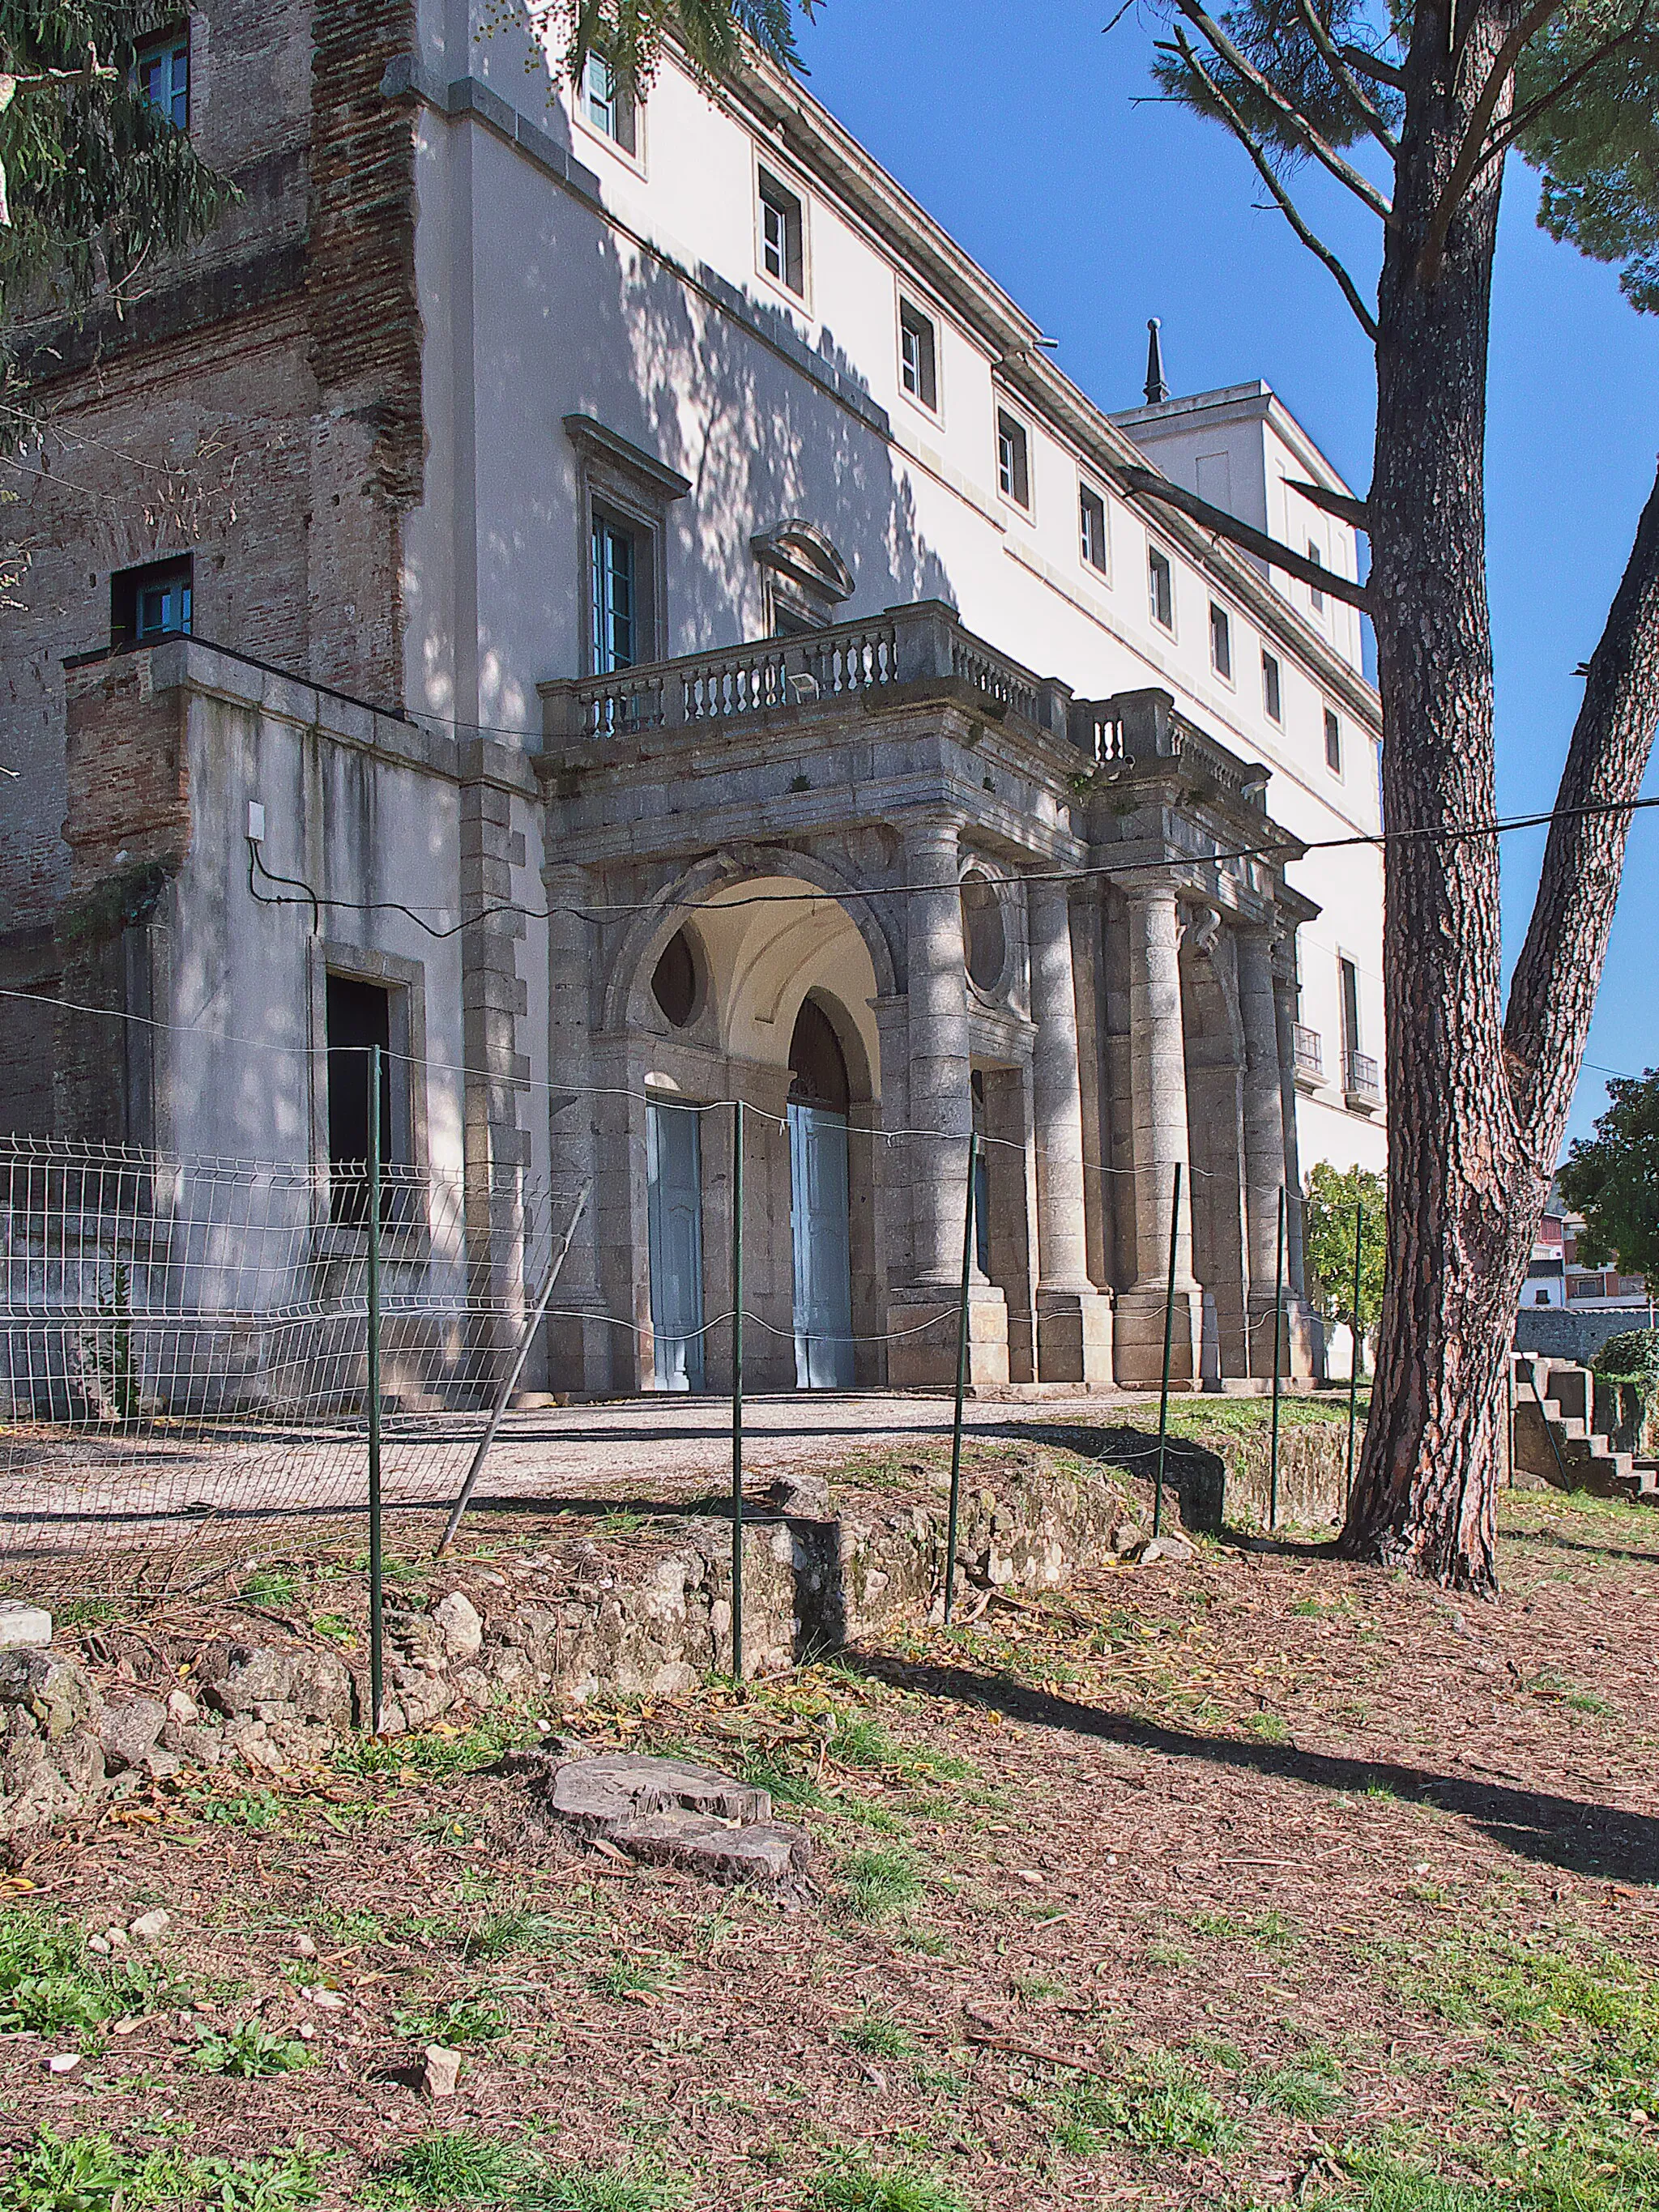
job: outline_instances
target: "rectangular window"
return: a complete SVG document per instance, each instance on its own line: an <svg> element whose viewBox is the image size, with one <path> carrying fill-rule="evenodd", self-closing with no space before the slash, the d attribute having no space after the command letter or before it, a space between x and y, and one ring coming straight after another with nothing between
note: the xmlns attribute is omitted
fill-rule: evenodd
<svg viewBox="0 0 1659 2212"><path fill-rule="evenodd" d="M631 155L637 150L636 108L631 90L617 82L610 64L598 54L589 52L582 81L580 104L583 118L589 125Z"/></svg>
<svg viewBox="0 0 1659 2212"><path fill-rule="evenodd" d="M1341 1030L1345 1072L1360 1049L1358 974L1355 963L1348 958L1339 957L1339 975Z"/></svg>
<svg viewBox="0 0 1659 2212"><path fill-rule="evenodd" d="M365 1221L371 1109L370 1046L380 1047L379 1138L381 1163L387 1170L407 1167L410 1156L407 1121L394 1111L394 1099L409 1092L393 1064L394 1004L404 994L386 986L330 971L325 981L325 1050L331 1218L344 1225L360 1225ZM387 1223L401 1218L398 1186L389 1182L383 1189L381 1217Z"/></svg>
<svg viewBox="0 0 1659 2212"><path fill-rule="evenodd" d="M593 673L605 674L636 665L641 659L641 548L636 533L597 508L592 514L591 586Z"/></svg>
<svg viewBox="0 0 1659 2212"><path fill-rule="evenodd" d="M1156 547L1148 547L1148 580L1150 610L1152 620L1166 630L1173 630L1173 582L1171 565L1168 556Z"/></svg>
<svg viewBox="0 0 1659 2212"><path fill-rule="evenodd" d="M1212 601L1209 612L1211 652L1212 668L1218 675L1231 680L1232 671L1230 617L1225 609Z"/></svg>
<svg viewBox="0 0 1659 2212"><path fill-rule="evenodd" d="M999 410L997 421L998 480L1000 490L1004 497L1029 512L1030 504L1029 437L1024 424L1005 410Z"/></svg>
<svg viewBox="0 0 1659 2212"><path fill-rule="evenodd" d="M189 34L187 26L147 42L138 49L136 68L138 91L148 104L158 109L177 128L184 131L189 127Z"/></svg>
<svg viewBox="0 0 1659 2212"><path fill-rule="evenodd" d="M1276 656L1264 651L1261 656L1262 693L1264 711L1274 723L1283 723L1280 665Z"/></svg>
<svg viewBox="0 0 1659 2212"><path fill-rule="evenodd" d="M1310 585L1310 604L1314 613L1323 612L1325 603L1325 593L1318 586ZM1307 549L1308 560L1317 568L1324 568L1321 549L1310 539Z"/></svg>
<svg viewBox="0 0 1659 2212"><path fill-rule="evenodd" d="M764 169L759 172L759 188L762 264L766 275L799 297L805 297L803 207L800 198Z"/></svg>
<svg viewBox="0 0 1659 2212"><path fill-rule="evenodd" d="M932 319L906 299L900 303L900 337L902 381L904 391L927 410L937 410L938 400L935 332Z"/></svg>
<svg viewBox="0 0 1659 2212"><path fill-rule="evenodd" d="M1079 489L1079 550L1084 562L1104 574L1108 569L1107 519L1105 503L1101 495L1085 484Z"/></svg>
<svg viewBox="0 0 1659 2212"><path fill-rule="evenodd" d="M111 637L113 647L143 644L169 635L188 634L192 625L192 561L187 556L114 573L111 580Z"/></svg>
<svg viewBox="0 0 1659 2212"><path fill-rule="evenodd" d="M1325 756L1328 769L1340 776L1342 771L1342 745L1340 720L1335 711L1327 707L1323 714L1323 726Z"/></svg>

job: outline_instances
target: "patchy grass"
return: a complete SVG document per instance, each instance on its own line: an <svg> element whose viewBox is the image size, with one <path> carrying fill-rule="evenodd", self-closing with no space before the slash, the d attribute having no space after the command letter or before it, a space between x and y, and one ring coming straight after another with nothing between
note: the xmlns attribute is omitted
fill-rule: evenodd
<svg viewBox="0 0 1659 2212"><path fill-rule="evenodd" d="M137 1790L84 1838L58 1838L0 1889L0 2212L286 2212L286 2207L514 2212L1262 2212L1289 2201L1328 2212L1659 2212L1659 1516L1519 1492L1504 1500L1505 1596L1480 1607L1297 1547L1209 1547L1176 1570L1104 1565L1051 1593L1002 1592L948 1634L915 1626L772 1680L547 1706L547 1718L599 1748L675 1749L763 1784L814 1841L813 1888L792 1902L630 1866L546 1827L497 1752L528 1729L533 1707L342 1754L310 1773L186 1775ZM456 2100L433 2108L408 2086L414 2048L436 2039L468 2051ZM354 1531L336 1577L284 1556L302 1608L321 1592L362 1631ZM147 1679L141 1642L100 1624L145 1687L165 1688L189 1647L152 1611L143 1626L169 1672ZM94 1954L87 1939L161 1904L173 1922L157 1950ZM655 1535L617 1534L605 1571L646 1571ZM1036 1448L1001 1437L975 1444L976 1472ZM264 2062L301 2041L318 2063L285 2072ZM214 2039L240 2062L204 2072ZM895 1488L926 1491L896 1453Z"/></svg>

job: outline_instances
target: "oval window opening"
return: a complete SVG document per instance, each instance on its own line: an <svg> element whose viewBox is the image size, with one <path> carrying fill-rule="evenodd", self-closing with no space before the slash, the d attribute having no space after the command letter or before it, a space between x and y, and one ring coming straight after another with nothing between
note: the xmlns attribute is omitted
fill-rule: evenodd
<svg viewBox="0 0 1659 2212"><path fill-rule="evenodd" d="M682 927L671 939L659 959L652 981L653 995L665 1018L676 1028L688 1026L696 1008L698 970L688 934Z"/></svg>
<svg viewBox="0 0 1659 2212"><path fill-rule="evenodd" d="M977 988L987 994L994 990L1001 981L1006 963L1006 942L1000 900L995 888L985 875L975 871L963 878L961 893L966 964L970 979Z"/></svg>

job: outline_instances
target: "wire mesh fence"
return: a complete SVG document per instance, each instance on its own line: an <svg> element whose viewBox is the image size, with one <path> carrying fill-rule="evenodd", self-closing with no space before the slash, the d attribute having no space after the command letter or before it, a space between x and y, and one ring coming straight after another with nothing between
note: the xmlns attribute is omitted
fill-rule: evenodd
<svg viewBox="0 0 1659 2212"><path fill-rule="evenodd" d="M0 1141L0 1559L28 1563L31 1587L79 1583L97 1562L106 1573L237 1543L259 1522L360 1511L367 1502L370 1246L379 1245L381 1487L386 1504L445 1505L455 1495L514 1365L564 1228L548 1193L516 1169L455 1176L387 1168L380 1179L378 1239L369 1237L369 1169L167 1157L126 1148L13 1138Z"/></svg>

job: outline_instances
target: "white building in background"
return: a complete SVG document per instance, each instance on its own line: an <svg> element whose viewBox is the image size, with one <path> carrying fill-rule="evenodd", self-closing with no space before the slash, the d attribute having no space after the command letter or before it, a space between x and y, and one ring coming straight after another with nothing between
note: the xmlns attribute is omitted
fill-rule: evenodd
<svg viewBox="0 0 1659 2212"><path fill-rule="evenodd" d="M560 87L529 29L484 28L465 1L362 12L286 0L231 99L251 31L185 32L204 149L236 173L292 155L276 185L177 276L179 313L109 337L95 379L66 355L58 404L103 451L132 436L245 458L236 501L104 544L52 485L37 495L54 599L7 648L76 658L64 688L9 677L40 823L67 819L61 862L46 833L0 843L0 875L33 909L0 958L38 960L54 911L118 917L54 981L293 1048L258 1084L225 1085L191 1038L116 1054L15 1038L13 1117L216 1153L356 1158L367 1109L329 1091L330 1049L379 1038L401 1070L384 1109L393 1158L510 1190L515 1176L593 1192L546 1379L586 1390L718 1382L729 1237L729 1118L688 1111L741 1097L755 1105L750 1298L768 1325L760 1382L945 1380L970 1136L983 1138L973 1370L981 1381L1139 1382L1156 1370L1176 1166L1179 1374L1259 1376L1269 1354L1279 1194L1315 1158L1382 1166L1380 854L1320 844L1378 830L1377 713L1351 605L1236 551L1125 477L1146 461L1346 580L1357 574L1352 528L1294 488L1346 489L1281 404L1260 383L1105 415L1048 360L1039 330L801 87L761 64L712 93L670 58L636 106L594 64L578 94ZM310 228L285 215L295 176L309 185Z"/></svg>

